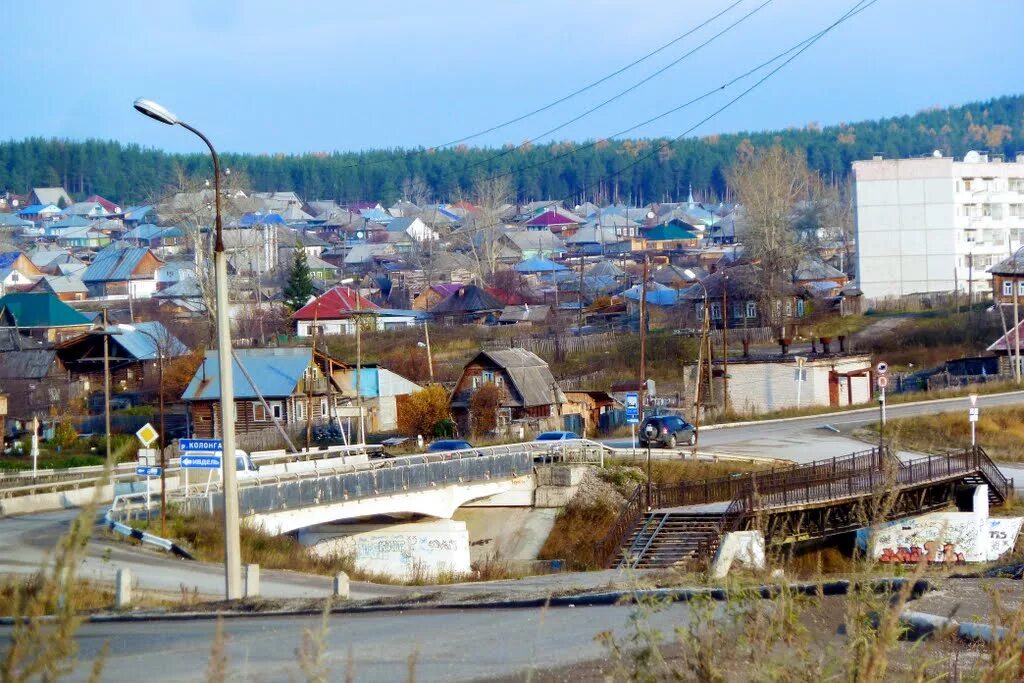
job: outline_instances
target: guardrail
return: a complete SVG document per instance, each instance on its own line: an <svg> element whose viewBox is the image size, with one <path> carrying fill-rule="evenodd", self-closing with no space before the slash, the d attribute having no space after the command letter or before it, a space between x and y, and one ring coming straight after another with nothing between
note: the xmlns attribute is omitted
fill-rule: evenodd
<svg viewBox="0 0 1024 683"><path fill-rule="evenodd" d="M174 542L132 527L115 518L123 511L127 512L127 516L130 520L133 502L145 497L145 499L137 509L144 509L148 511L151 505L150 495L145 493L116 496L110 508L104 516L104 523L110 531L128 537L164 550L184 559L195 559L191 553Z"/></svg>

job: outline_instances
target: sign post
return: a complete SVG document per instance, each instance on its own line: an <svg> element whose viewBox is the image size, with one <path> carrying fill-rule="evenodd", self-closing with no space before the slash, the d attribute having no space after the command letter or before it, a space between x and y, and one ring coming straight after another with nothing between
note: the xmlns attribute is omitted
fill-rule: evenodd
<svg viewBox="0 0 1024 683"><path fill-rule="evenodd" d="M979 409L976 405L978 396L977 394L970 394L969 397L971 405L969 409L969 419L971 434L971 444L972 448L976 447L976 424L979 419Z"/></svg>
<svg viewBox="0 0 1024 683"><path fill-rule="evenodd" d="M639 396L638 392L631 392L626 394L625 400L626 422L631 426L631 439L634 460L636 455L636 426L639 422Z"/></svg>
<svg viewBox="0 0 1024 683"><path fill-rule="evenodd" d="M887 372L888 366L886 362L880 361L876 366L877 377L876 381L879 391L880 423L879 428L879 460L881 461L884 444L884 429L886 422L886 410L885 391L888 384L888 378L885 373Z"/></svg>
<svg viewBox="0 0 1024 683"><path fill-rule="evenodd" d="M795 356L796 365L795 378L797 383L796 402L797 409L801 408L801 391L803 382L806 380L806 370L805 366L806 362L806 357Z"/></svg>
<svg viewBox="0 0 1024 683"><path fill-rule="evenodd" d="M151 444L159 438L159 434L150 423L147 423L135 433L143 447L138 450L138 464L136 470L137 475L146 477L146 496L147 518L151 495L151 476L161 476L162 468L154 465L157 461L157 450L150 448ZM163 503L165 499L161 492L161 521L165 516Z"/></svg>

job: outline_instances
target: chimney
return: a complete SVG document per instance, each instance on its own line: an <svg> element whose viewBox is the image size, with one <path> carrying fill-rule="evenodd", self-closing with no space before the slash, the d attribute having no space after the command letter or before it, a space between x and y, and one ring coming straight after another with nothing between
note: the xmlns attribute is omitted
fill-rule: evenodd
<svg viewBox="0 0 1024 683"><path fill-rule="evenodd" d="M884 159L884 156L880 153L875 153L872 158L873 161L880 161Z"/></svg>

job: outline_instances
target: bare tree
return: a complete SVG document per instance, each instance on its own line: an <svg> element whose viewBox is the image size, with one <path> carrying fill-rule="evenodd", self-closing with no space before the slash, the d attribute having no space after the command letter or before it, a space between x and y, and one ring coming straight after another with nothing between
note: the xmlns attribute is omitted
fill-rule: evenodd
<svg viewBox="0 0 1024 683"><path fill-rule="evenodd" d="M419 176L406 177L402 182L401 187L402 198L422 208L425 204L429 202L432 195L431 188L423 178Z"/></svg>
<svg viewBox="0 0 1024 683"><path fill-rule="evenodd" d="M497 269L504 214L508 210L512 192L511 180L507 177L488 177L480 175L474 183L473 202L478 208L477 213L468 215L462 234L476 263L480 282L486 282Z"/></svg>
<svg viewBox="0 0 1024 683"><path fill-rule="evenodd" d="M782 301L789 296L792 283L792 275L804 251L794 226L798 206L812 198L816 184L803 156L777 145L765 150L755 150L753 154L741 154L728 173L729 182L742 209L737 224L737 233L745 247L745 255L759 265L762 282L761 316L767 324L780 330L783 337L786 313Z"/></svg>

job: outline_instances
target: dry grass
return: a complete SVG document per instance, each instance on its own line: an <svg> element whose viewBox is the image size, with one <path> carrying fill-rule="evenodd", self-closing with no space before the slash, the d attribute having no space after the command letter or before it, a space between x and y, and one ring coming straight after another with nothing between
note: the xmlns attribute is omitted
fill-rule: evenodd
<svg viewBox="0 0 1024 683"><path fill-rule="evenodd" d="M970 426L965 408L961 411L895 419L888 422L885 434L903 449L928 453L937 453L970 446ZM1024 407L1006 407L982 409L976 427L976 441L993 459L1018 462L1024 461ZM871 426L869 430L876 432L878 426Z"/></svg>
<svg viewBox="0 0 1024 683"><path fill-rule="evenodd" d="M44 608L44 612L51 613L57 609L57 596L44 596L45 576L40 573L24 577L11 577L0 582L0 615L14 615L18 606L28 600L41 599L48 601ZM72 589L66 593L66 598L72 601L72 609L76 612L92 612L113 609L115 601L115 591L111 585L82 580L76 580ZM141 592L135 589L132 594L132 607L166 607L177 602L157 596Z"/></svg>

